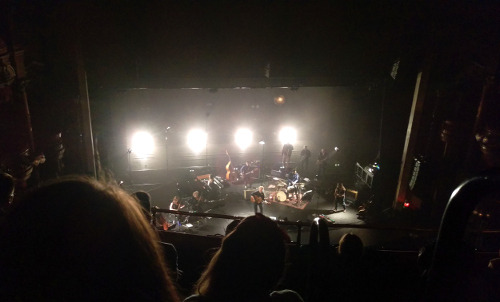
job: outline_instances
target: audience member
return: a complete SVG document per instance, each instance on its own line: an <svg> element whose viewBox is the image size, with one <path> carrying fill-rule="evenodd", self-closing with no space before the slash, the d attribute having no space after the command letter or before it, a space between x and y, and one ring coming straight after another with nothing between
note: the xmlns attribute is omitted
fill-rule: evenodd
<svg viewBox="0 0 500 302"><path fill-rule="evenodd" d="M338 252L340 259L348 263L354 263L358 262L361 258L364 250L364 246L361 239L357 235L350 233L346 233L341 237L339 241Z"/></svg>
<svg viewBox="0 0 500 302"><path fill-rule="evenodd" d="M226 226L225 232L225 236L226 236L233 231L240 222L242 220L236 219L232 221Z"/></svg>
<svg viewBox="0 0 500 302"><path fill-rule="evenodd" d="M494 258L489 261L487 268L487 274L490 287L491 296L498 297L496 298L500 297L500 287L497 285L500 284L500 249L498 254L499 258Z"/></svg>
<svg viewBox="0 0 500 302"><path fill-rule="evenodd" d="M151 222L152 215L151 214L151 195L148 193L144 191L137 191L132 194L132 195L138 202L141 207L142 211L146 218L148 222Z"/></svg>
<svg viewBox="0 0 500 302"><path fill-rule="evenodd" d="M199 301L304 301L296 292L289 290L274 291L284 271L287 249L286 243L291 240L278 226L275 222L261 214L257 214L243 219L223 240L220 248L216 253L198 281L194 295L186 298L186 302Z"/></svg>
<svg viewBox="0 0 500 302"><path fill-rule="evenodd" d="M493 274L498 275L500 276L500 249L499 251L499 258L494 258L490 260L488 264L488 268Z"/></svg>
<svg viewBox="0 0 500 302"><path fill-rule="evenodd" d="M0 294L3 301L25 301L30 300L49 301L71 301L75 300L94 301L102 300L115 301L179 301L177 293L169 276L157 235L145 220L137 204L129 194L117 187L108 185L86 178L77 178L60 179L46 184L32 191L15 205L0 229Z"/></svg>
<svg viewBox="0 0 500 302"><path fill-rule="evenodd" d="M6 215L14 199L15 185L14 179L10 174L4 173L0 173L0 217L2 217Z"/></svg>
<svg viewBox="0 0 500 302"><path fill-rule="evenodd" d="M307 301L321 301L328 296L329 290L332 286L332 275L336 274L331 265L336 254L335 250L330 243L328 224L324 218L316 218L311 224L309 236L309 244L301 246L299 253L299 260L291 271L292 277L291 283Z"/></svg>
<svg viewBox="0 0 500 302"><path fill-rule="evenodd" d="M370 281L368 276L373 275L367 271L363 261L362 260L364 252L364 246L360 237L352 233L346 233L340 237L337 250L338 254L337 260L332 269L334 270L332 286L331 287L332 292L343 298L339 300L350 301L364 301L368 300L370 295L374 294L374 284L379 284L377 279ZM355 284L364 290L353 290ZM381 279L384 275L380 273L379 276Z"/></svg>
<svg viewBox="0 0 500 302"><path fill-rule="evenodd" d="M173 280L178 280L182 272L178 267L178 256L176 248L173 244L164 242L160 242L162 250L166 260L170 275ZM153 215L151 212L151 195L144 191L137 191L131 195L137 200L141 207L143 213L148 222L152 224L152 219ZM164 230L168 230L168 222L164 218L161 213L157 213L155 220L161 223L161 228ZM157 230L155 225L153 228Z"/></svg>

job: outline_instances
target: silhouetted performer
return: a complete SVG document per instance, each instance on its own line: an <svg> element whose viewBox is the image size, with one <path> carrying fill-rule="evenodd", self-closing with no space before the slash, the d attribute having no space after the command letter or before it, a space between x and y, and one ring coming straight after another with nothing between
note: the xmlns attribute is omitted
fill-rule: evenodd
<svg viewBox="0 0 500 302"><path fill-rule="evenodd" d="M292 144L288 143L287 143L283 145L282 154L282 166L283 168L288 167L288 165L290 162L291 157L293 149L294 149Z"/></svg>
<svg viewBox="0 0 500 302"><path fill-rule="evenodd" d="M317 177L324 177L324 176L326 172L327 163L328 155L325 149L323 147L320 151L320 152L317 159Z"/></svg>
<svg viewBox="0 0 500 302"><path fill-rule="evenodd" d="M305 147L301 150L300 157L300 168L302 172L306 172L308 170L309 166L309 159L311 156L311 152L306 145Z"/></svg>
<svg viewBox="0 0 500 302"><path fill-rule="evenodd" d="M335 203L334 208L335 206L334 211L337 211L337 206L340 202L341 203L343 207L343 210L345 213L346 209L345 197L346 195L346 189L343 185L342 183L338 183L334 193Z"/></svg>

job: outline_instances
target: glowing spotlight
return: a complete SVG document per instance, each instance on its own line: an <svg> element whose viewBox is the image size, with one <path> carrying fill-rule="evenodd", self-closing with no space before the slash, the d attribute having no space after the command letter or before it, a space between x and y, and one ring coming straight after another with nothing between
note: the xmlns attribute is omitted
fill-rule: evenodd
<svg viewBox="0 0 500 302"><path fill-rule="evenodd" d="M133 136L131 142L131 152L133 152L137 157L142 158L143 158L154 153L155 146L153 136L150 134L144 131L139 131L141 132L136 132Z"/></svg>
<svg viewBox="0 0 500 302"><path fill-rule="evenodd" d="M187 139L187 143L189 147L194 153L198 154L205 149L207 141L207 134L203 130L197 129L196 129L189 131Z"/></svg>
<svg viewBox="0 0 500 302"><path fill-rule="evenodd" d="M275 104L280 105L284 104L285 102L285 97L281 95L274 98L274 100Z"/></svg>
<svg viewBox="0 0 500 302"><path fill-rule="evenodd" d="M288 143L293 145L296 142L297 136L296 130L290 127L285 127L280 131L279 136L279 140L283 143L281 144L286 144Z"/></svg>
<svg viewBox="0 0 500 302"><path fill-rule="evenodd" d="M253 139L253 135L251 131L247 129L240 129L236 132L235 137L235 142L240 148L240 149L244 150L252 143Z"/></svg>

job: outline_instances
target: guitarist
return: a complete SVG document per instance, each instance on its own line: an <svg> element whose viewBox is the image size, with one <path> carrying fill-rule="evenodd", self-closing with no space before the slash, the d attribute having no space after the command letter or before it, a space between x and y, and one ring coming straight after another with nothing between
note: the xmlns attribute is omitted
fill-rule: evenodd
<svg viewBox="0 0 500 302"><path fill-rule="evenodd" d="M254 192L251 194L250 199L254 206L254 211L257 215L258 211L258 207L260 209L260 213L263 214L263 208L262 203L264 202L265 198L264 188L263 186L259 186L258 190Z"/></svg>
<svg viewBox="0 0 500 302"><path fill-rule="evenodd" d="M335 213L337 210L337 206L340 202L342 204L343 208L343 212L346 212L346 204L345 200L346 194L346 189L343 184L344 183L337 183L337 185L334 192L334 198L335 198L334 202L335 204L334 209Z"/></svg>
<svg viewBox="0 0 500 302"><path fill-rule="evenodd" d="M240 170L240 174L242 178L245 188L246 190L248 186L249 187L251 188L252 182L251 184L251 179L252 169L248 161L246 161L246 163L242 166Z"/></svg>

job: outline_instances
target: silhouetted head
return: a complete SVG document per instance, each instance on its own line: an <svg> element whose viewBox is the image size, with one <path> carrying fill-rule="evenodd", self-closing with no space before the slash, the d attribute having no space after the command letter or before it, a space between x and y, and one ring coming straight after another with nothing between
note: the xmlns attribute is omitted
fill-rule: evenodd
<svg viewBox="0 0 500 302"><path fill-rule="evenodd" d="M137 191L132 194L132 196L136 198L143 210L148 214L152 213L151 212L151 195L148 193L144 191Z"/></svg>
<svg viewBox="0 0 500 302"><path fill-rule="evenodd" d="M0 173L0 208L2 208L6 207L11 203L12 203L14 196L15 184L14 179L10 174L4 173Z"/></svg>
<svg viewBox="0 0 500 302"><path fill-rule="evenodd" d="M239 224L241 220L237 219L236 219L232 221L226 226L225 233L225 235L227 235L235 229L238 224Z"/></svg>
<svg viewBox="0 0 500 302"><path fill-rule="evenodd" d="M341 257L347 260L355 261L360 259L362 255L364 250L364 246L361 239L357 235L350 233L346 233L340 238L339 243L338 252Z"/></svg>
<svg viewBox="0 0 500 302"><path fill-rule="evenodd" d="M238 300L267 295L276 285L283 272L284 268L287 249L286 244L290 239L279 227L276 222L259 213L244 219L223 239L221 248L217 251L209 265L198 282L197 290L200 295L223 300Z"/></svg>
<svg viewBox="0 0 500 302"><path fill-rule="evenodd" d="M157 235L147 223L136 201L126 192L115 186L111 186L86 178L64 178L46 184L29 193L15 205L0 229L0 290L7 300L43 300L66 301L75 299L88 301L103 300L116 301L120 300L153 301L179 301L169 278Z"/></svg>

